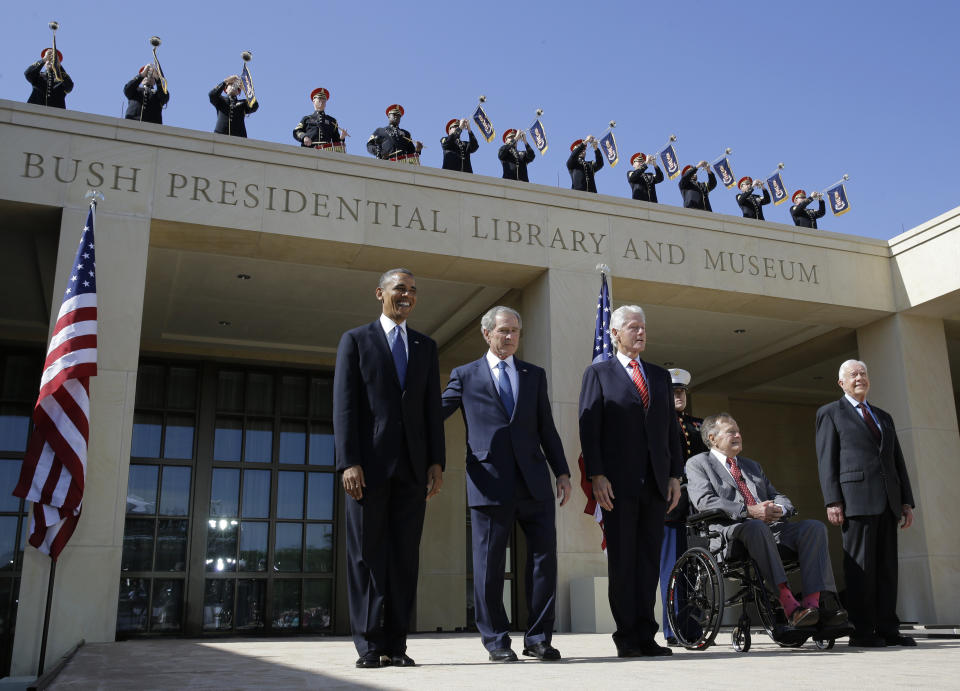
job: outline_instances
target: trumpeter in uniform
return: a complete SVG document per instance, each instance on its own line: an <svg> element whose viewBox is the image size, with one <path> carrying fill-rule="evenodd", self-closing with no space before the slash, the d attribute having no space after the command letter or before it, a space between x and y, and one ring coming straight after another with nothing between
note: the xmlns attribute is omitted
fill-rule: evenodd
<svg viewBox="0 0 960 691"><path fill-rule="evenodd" d="M804 227L814 229L818 229L817 220L825 215L825 205L821 192L815 192L808 198L805 191L801 189L795 192L792 197L793 206L789 210L796 226ZM819 205L817 211L812 211L806 207L815 199L819 201Z"/></svg>
<svg viewBox="0 0 960 691"><path fill-rule="evenodd" d="M423 147L422 142L413 140L410 132L399 127L401 119L405 112L402 106L398 104L392 104L386 110L388 125L375 130L368 140L366 145L369 153L383 160L388 160L419 165L419 155Z"/></svg>
<svg viewBox="0 0 960 691"><path fill-rule="evenodd" d="M528 164L534 160L535 154L532 148L527 144L525 132L514 129L507 129L502 136L503 143L498 152L498 157L502 164L503 173L502 178L507 179L529 182L527 168ZM519 142L523 142L525 150L521 153L518 147Z"/></svg>
<svg viewBox="0 0 960 691"><path fill-rule="evenodd" d="M709 199L709 192L716 188L717 183L715 175L710 169L706 160L700 162L695 166L688 165L684 167L678 184L683 198L683 204L685 208L698 209L713 212ZM698 182L697 173L700 168L706 170L708 177L707 183Z"/></svg>
<svg viewBox="0 0 960 691"><path fill-rule="evenodd" d="M633 170L627 172L627 176L632 192L632 199L658 203L656 185L663 181L664 175L656 161L656 157L647 155L641 152L633 154L630 160ZM650 164L654 165L655 173L646 172Z"/></svg>
<svg viewBox="0 0 960 691"><path fill-rule="evenodd" d="M213 132L246 138L245 117L257 111L260 105L255 96L244 99L238 98L243 90L243 83L238 75L231 75L214 87L209 93L210 102L218 112L217 122Z"/></svg>
<svg viewBox="0 0 960 691"><path fill-rule="evenodd" d="M310 97L314 107L314 112L304 116L293 130L293 137L304 147L312 147L318 149L331 149L344 151L343 136L336 119L325 112L325 108L331 92L320 86L311 92Z"/></svg>
<svg viewBox="0 0 960 691"><path fill-rule="evenodd" d="M745 218L751 218L759 220L765 220L763 213L762 206L770 203L771 199L769 192L764 187L764 182L761 180L754 180L749 176L744 176L738 182L738 187L741 191L736 195L737 202ZM763 192L762 196L752 193L752 190L758 186Z"/></svg>
<svg viewBox="0 0 960 691"><path fill-rule="evenodd" d="M447 135L441 139L441 146L443 150L443 169L473 173L470 155L478 150L479 144L477 139L470 129L469 120L455 118L448 121L446 127ZM465 129L468 135L468 141L461 140L461 134Z"/></svg>
<svg viewBox="0 0 960 691"><path fill-rule="evenodd" d="M24 73L25 79L34 87L26 103L41 105L65 109L65 100L66 94L71 92L74 87L73 81L63 68L62 63L62 54L58 49L55 54L52 48L46 48L41 51L41 59L29 66Z"/></svg>
<svg viewBox="0 0 960 691"><path fill-rule="evenodd" d="M572 189L596 193L597 189L594 175L603 167L603 159L596 138L589 134L585 139L579 139L572 143L570 149L571 153L567 161L566 166L571 177ZM586 161L586 149L588 144L592 145L594 150L594 161Z"/></svg>
<svg viewBox="0 0 960 691"><path fill-rule="evenodd" d="M128 104L125 114L126 119L162 124L162 111L169 100L169 92L158 79L153 64L147 64L140 68L139 73L125 84L123 91L128 100Z"/></svg>

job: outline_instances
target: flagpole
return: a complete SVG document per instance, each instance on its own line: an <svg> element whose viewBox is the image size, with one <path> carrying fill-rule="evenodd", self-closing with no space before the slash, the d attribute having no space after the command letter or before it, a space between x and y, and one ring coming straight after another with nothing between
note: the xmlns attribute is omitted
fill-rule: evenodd
<svg viewBox="0 0 960 691"><path fill-rule="evenodd" d="M732 148L727 147L724 154L723 154L710 163L711 167L715 165L726 157L732 153Z"/></svg>
<svg viewBox="0 0 960 691"><path fill-rule="evenodd" d="M820 189L821 193L825 192L827 190L832 188L838 184L844 183L849 180L849 174L843 174L842 178Z"/></svg>
<svg viewBox="0 0 960 691"><path fill-rule="evenodd" d="M602 281L605 276L610 276L611 271L608 265L603 263L596 264L595 270L601 272ZM608 296L611 306L613 301L612 292L612 281L608 281L607 286Z"/></svg>

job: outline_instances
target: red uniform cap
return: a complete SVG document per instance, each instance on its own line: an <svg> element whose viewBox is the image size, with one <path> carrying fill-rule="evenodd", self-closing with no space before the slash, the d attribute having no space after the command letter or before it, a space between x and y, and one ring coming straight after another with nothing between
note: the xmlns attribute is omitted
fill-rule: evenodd
<svg viewBox="0 0 960 691"><path fill-rule="evenodd" d="M458 118L453 118L446 123L446 127L444 131L449 132L451 126L455 124L459 124L460 119Z"/></svg>
<svg viewBox="0 0 960 691"><path fill-rule="evenodd" d="M387 108L385 112L388 116L395 111L399 113L401 117L403 116L405 111L401 105L397 104L392 104Z"/></svg>
<svg viewBox="0 0 960 691"><path fill-rule="evenodd" d="M323 100L329 100L330 96L330 92L326 89L322 87L318 87L310 93L310 98L311 102L318 94Z"/></svg>
<svg viewBox="0 0 960 691"><path fill-rule="evenodd" d="M151 67L150 63L146 65L142 66L139 70L138 74L143 74L144 71L149 67Z"/></svg>
<svg viewBox="0 0 960 691"><path fill-rule="evenodd" d="M686 173L690 170L694 168L695 167L691 165L687 165L683 168L682 173L682 175L686 175Z"/></svg>
<svg viewBox="0 0 960 691"><path fill-rule="evenodd" d="M517 130L515 129L508 129L503 133L502 138L502 142L506 143L508 137L512 135L515 136L517 135Z"/></svg>
<svg viewBox="0 0 960 691"><path fill-rule="evenodd" d="M752 183L752 178L749 176L744 176L738 181L737 185L738 189L744 182Z"/></svg>
<svg viewBox="0 0 960 691"><path fill-rule="evenodd" d="M630 159L631 166L635 163L638 158L641 162L645 162L646 155L642 152L636 152Z"/></svg>
<svg viewBox="0 0 960 691"><path fill-rule="evenodd" d="M570 149L572 151L578 146L583 143L583 139L578 139L571 144Z"/></svg>
<svg viewBox="0 0 960 691"><path fill-rule="evenodd" d="M801 189L797 189L799 190L795 191L791 199L794 204L796 204L798 197L805 198L806 194L805 190Z"/></svg>
<svg viewBox="0 0 960 691"><path fill-rule="evenodd" d="M57 50L56 53L57 58L57 62L62 62L63 56L61 51ZM41 59L43 59L47 52L52 49L48 47L41 50Z"/></svg>

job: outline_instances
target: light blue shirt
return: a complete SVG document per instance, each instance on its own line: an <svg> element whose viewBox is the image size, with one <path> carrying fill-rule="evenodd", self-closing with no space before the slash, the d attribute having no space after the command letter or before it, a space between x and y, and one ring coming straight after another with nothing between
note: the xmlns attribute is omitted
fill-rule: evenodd
<svg viewBox="0 0 960 691"><path fill-rule="evenodd" d="M859 407L861 403L851 396L845 393L845 398L856 410L857 414L862 416ZM866 401L862 403L863 406L873 419L879 429L881 429L880 422Z"/></svg>

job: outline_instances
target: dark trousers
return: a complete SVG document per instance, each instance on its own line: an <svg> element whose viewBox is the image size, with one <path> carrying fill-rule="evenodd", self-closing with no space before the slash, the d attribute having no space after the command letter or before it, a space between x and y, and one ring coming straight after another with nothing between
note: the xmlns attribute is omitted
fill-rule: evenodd
<svg viewBox="0 0 960 691"><path fill-rule="evenodd" d="M847 516L842 527L842 542L846 583L845 604L858 637L875 633L887 637L899 634L899 620L896 613L898 582L897 532L899 518L891 511L884 511L881 515Z"/></svg>
<svg viewBox="0 0 960 691"><path fill-rule="evenodd" d="M553 500L537 501L529 494L522 480L518 479L519 489L512 502L506 505L471 507L474 598L476 622L484 646L490 651L510 647L509 622L503 603L503 597L506 550L514 521L518 522L525 535L527 544L527 559L525 567L525 583L528 605L527 627L524 637L524 646L529 647L538 642L550 643L555 618L557 571L555 508Z"/></svg>
<svg viewBox="0 0 960 691"><path fill-rule="evenodd" d="M612 637L618 649L634 647L641 643L653 640L658 628L654 613L659 571L659 556L663 535L663 527L667 504L657 489L650 473L643 484L638 497L617 496L613 501L614 511L602 510L607 544L609 587L608 594L611 610L618 629Z"/></svg>
<svg viewBox="0 0 960 691"><path fill-rule="evenodd" d="M346 546L348 593L351 627L356 648L361 656L371 652L395 654L406 651L406 638L416 595L420 544L425 512L425 485L414 478L412 471L405 471L381 484L366 488L360 502L346 496Z"/></svg>
<svg viewBox="0 0 960 691"><path fill-rule="evenodd" d="M660 585L662 604L662 628L665 638L673 637L673 633L669 623L667 597L671 572L679 556L687 550L687 530L685 524L669 522L664 524L660 555ZM678 598L678 604L683 605L684 598Z"/></svg>

